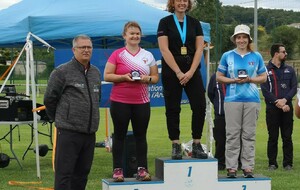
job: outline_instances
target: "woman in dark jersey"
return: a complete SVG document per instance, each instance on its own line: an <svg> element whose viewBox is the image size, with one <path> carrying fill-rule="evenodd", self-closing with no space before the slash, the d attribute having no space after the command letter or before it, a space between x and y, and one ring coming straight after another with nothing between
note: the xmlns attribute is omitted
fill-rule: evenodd
<svg viewBox="0 0 300 190"><path fill-rule="evenodd" d="M203 150L200 141L202 134L205 117L206 102L205 99L205 90L202 81L200 70L200 60L202 56L204 47L203 32L199 21L196 19L185 14L191 9L192 5L191 0L168 0L167 7L168 11L172 14L161 19L159 23L157 34L159 47L162 55L162 82L164 90L164 94L166 113L167 125L169 138L172 142L172 159L182 159L182 154L180 142L180 119L182 91L184 89L188 97L192 113L191 126L193 142L192 149L192 157L203 159L207 158L207 154Z"/></svg>

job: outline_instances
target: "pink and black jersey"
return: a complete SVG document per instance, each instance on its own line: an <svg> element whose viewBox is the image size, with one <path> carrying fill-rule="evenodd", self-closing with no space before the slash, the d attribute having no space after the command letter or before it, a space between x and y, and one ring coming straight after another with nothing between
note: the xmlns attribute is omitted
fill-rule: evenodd
<svg viewBox="0 0 300 190"><path fill-rule="evenodd" d="M134 55L129 52L125 47L123 47L114 51L109 58L108 62L116 65L116 69L115 74L122 75L129 73L134 70L138 70L141 75L150 75L150 67L156 65L156 62L152 54L144 49L140 48L140 50ZM141 104L145 103L150 102L149 94L148 89L148 85L137 81L135 82L128 82L114 83L110 96L110 100L118 102L126 103L131 104Z"/></svg>

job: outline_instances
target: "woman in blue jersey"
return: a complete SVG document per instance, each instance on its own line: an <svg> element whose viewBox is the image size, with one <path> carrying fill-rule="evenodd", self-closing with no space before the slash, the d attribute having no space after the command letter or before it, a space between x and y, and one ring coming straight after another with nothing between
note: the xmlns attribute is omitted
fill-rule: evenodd
<svg viewBox="0 0 300 190"><path fill-rule="evenodd" d="M253 174L255 153L255 139L257 120L260 108L260 97L257 85L265 82L267 78L265 66L261 55L257 52L253 52L251 45L252 39L250 35L250 28L245 25L238 25L230 39L236 45L235 49L228 51L223 54L218 67L217 76L217 81L226 84L226 93L224 103L226 126L226 148L225 155L226 159L227 177L234 178L237 176L238 160L240 155L241 166L245 178L254 178Z"/></svg>

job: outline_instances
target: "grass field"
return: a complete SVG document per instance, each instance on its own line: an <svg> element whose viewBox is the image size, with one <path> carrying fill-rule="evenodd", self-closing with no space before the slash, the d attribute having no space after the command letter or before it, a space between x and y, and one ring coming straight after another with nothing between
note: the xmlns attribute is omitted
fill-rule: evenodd
<svg viewBox="0 0 300 190"><path fill-rule="evenodd" d="M37 178L36 172L35 153L31 150L28 152L24 160L21 159L23 154L27 147L30 141L31 135L30 127L23 125L14 130L13 138L14 142L14 149L23 166L23 169L20 168L15 160L11 160L9 167L0 169L0 189L26 189L26 187L18 186L12 186L8 184L9 181L28 182L41 182L41 184L33 185L28 184L25 186L43 187L44 189L53 187L53 178L51 151L44 157L40 157L41 175L41 180ZM272 190L298 190L300 186L300 120L295 119L293 136L294 142L294 169L288 172L282 169L282 159L281 140L279 140L279 148L278 161L280 166L278 170L271 172L267 170L268 163L266 153L267 133L265 121L265 106L262 101L262 109L260 113L257 130L256 151L256 157L255 174L261 174L272 178ZM151 174L154 175L155 165L154 161L156 157L165 157L170 156L171 144L168 138L163 107L152 108L151 119L148 132L148 144L149 148L148 155L149 169ZM101 179L111 177L112 163L112 157L111 153L106 152L105 148L96 148L94 160L87 187L87 190L102 189ZM183 105L181 117L181 141L184 142L191 140L190 121L191 112L188 105ZM105 109L101 108L100 111L101 115L100 128L97 134L97 142L105 140ZM3 152L11 156L8 143L3 139L0 143ZM39 135L39 144L48 144L51 148L49 137ZM0 138L7 133L9 126L1 125ZM49 133L49 126L39 126L40 132ZM202 142L204 145L206 142L206 124L205 127ZM37 103L42 103L42 98L40 97ZM226 174L223 170L220 174ZM19 138L18 132L20 135L20 141Z"/></svg>

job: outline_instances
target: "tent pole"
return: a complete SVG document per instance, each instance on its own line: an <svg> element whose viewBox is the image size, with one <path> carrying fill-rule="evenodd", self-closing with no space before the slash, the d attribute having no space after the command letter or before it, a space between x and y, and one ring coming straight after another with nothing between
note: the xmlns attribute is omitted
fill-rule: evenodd
<svg viewBox="0 0 300 190"><path fill-rule="evenodd" d="M30 61L30 46L31 45L27 44L26 53L26 61L25 68L26 76L25 74L26 78L26 90L25 92L26 96L30 96L30 81L29 83L30 79L30 65L29 67ZM28 41L27 43L29 43Z"/></svg>
<svg viewBox="0 0 300 190"><path fill-rule="evenodd" d="M206 111L207 129L207 137L206 141L207 147L207 153L209 157L213 158L212 148L213 146L213 128L214 126L212 116L212 110L210 101L207 94L208 86L208 84L206 84ZM210 77L210 44L211 43L207 42L207 46L204 51L206 50L208 52L203 52L207 54L206 58L207 72L206 78L207 76L207 83L209 83Z"/></svg>
<svg viewBox="0 0 300 190"><path fill-rule="evenodd" d="M30 40L28 40L28 46L29 54L30 68L31 83L32 99L32 107L34 111L36 108L36 89L34 69L34 63L33 52L33 48L32 41ZM39 179L41 178L40 169L39 150L38 133L37 112L33 112L33 125L35 142L36 158L37 176ZM25 64L28 65L29 65L29 63Z"/></svg>
<svg viewBox="0 0 300 190"><path fill-rule="evenodd" d="M30 68L27 70L30 70L31 85L32 97L32 109L34 110L36 110L36 91L35 74L34 67L33 48L32 42L30 39L31 35L33 37L42 43L47 47L48 47L48 51L51 48L55 49L55 48L51 46L46 42L42 39L35 35L30 32L29 32L26 39L27 43L28 53L25 55L30 57L28 59L26 56L26 61L27 61L26 65L30 65ZM38 131L37 112L35 111L33 113L33 125L35 142L36 158L37 176L39 179L41 178L40 169L39 148L38 135Z"/></svg>

